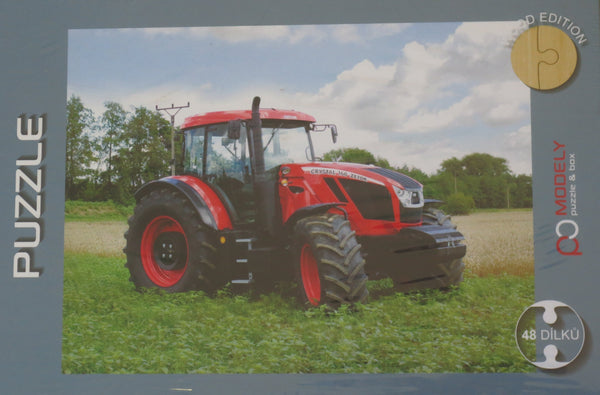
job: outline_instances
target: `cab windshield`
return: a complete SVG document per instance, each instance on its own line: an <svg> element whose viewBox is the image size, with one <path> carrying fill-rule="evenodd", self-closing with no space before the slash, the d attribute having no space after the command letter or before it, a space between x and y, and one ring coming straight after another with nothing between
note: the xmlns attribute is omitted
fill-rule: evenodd
<svg viewBox="0 0 600 395"><path fill-rule="evenodd" d="M228 139L227 134L228 124L219 124L200 127L186 131L185 140L184 172L190 174L195 174L211 181L224 177L234 178L244 183L249 182L251 168L249 159L248 136L246 125L242 125L239 139ZM266 172L285 163L299 163L315 160L307 125L282 121L263 121L262 134L262 141Z"/></svg>
<svg viewBox="0 0 600 395"><path fill-rule="evenodd" d="M304 126L289 127L282 123L282 124L270 127L263 126L262 131L262 135L265 165L265 171L286 163L298 163L314 161L314 153L311 148L310 139L310 134Z"/></svg>

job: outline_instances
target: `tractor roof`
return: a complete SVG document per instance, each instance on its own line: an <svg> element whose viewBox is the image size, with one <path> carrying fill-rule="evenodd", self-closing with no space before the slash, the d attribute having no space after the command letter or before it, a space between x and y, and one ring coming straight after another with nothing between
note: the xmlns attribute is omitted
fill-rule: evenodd
<svg viewBox="0 0 600 395"><path fill-rule="evenodd" d="M236 111L227 111L209 112L204 114L191 116L186 118L181 126L181 130L189 129L195 127L213 124L224 123L229 121L238 119L243 120L250 120L252 116L251 110L240 110ZM307 114L292 110L260 109L260 117L264 120L281 120L296 121L312 123L316 121L315 118Z"/></svg>

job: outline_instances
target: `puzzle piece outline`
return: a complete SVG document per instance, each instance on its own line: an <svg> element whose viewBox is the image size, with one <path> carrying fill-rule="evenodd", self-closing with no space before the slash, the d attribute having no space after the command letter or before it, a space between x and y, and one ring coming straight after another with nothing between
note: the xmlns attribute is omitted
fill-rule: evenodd
<svg viewBox="0 0 600 395"><path fill-rule="evenodd" d="M531 361L525 356L519 348L524 358L537 367L545 369L559 369L569 364L578 357L583 347L585 340L585 332L582 320L575 310L565 303L553 300L546 300L537 302L527 308L523 313L521 317L529 310L532 308L543 308L544 312L542 316L543 321L548 325L553 325L558 319L558 315L556 312L556 307L565 307L575 314L582 328L583 334L582 343L580 348L576 355L571 360L564 362L560 362L555 359L559 353L558 348L553 344L549 344L545 346L543 352L545 359L544 361Z"/></svg>
<svg viewBox="0 0 600 395"><path fill-rule="evenodd" d="M574 73L577 63L577 51L572 41L565 32L555 27L546 25L539 25L531 28L522 33L515 42L511 54L511 63L514 71L521 81L531 88L539 90L548 90L556 88L567 82Z"/></svg>

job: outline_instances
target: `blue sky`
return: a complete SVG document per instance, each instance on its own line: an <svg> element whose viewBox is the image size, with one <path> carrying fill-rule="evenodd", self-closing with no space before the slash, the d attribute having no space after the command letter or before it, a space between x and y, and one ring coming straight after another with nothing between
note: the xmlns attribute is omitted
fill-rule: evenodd
<svg viewBox="0 0 600 395"><path fill-rule="evenodd" d="M341 136L336 147L327 139L319 139L320 152L343 147L361 147L389 160L391 164L414 166L430 173L436 171L443 160L476 152L485 152L508 159L512 172L531 174L529 89L519 82L510 67L510 44L521 28L514 22L469 23L274 26L152 29L69 30L68 93L80 96L85 105L101 115L105 101L118 101L128 110L140 106L148 107L191 104L191 108L181 111L176 121L179 125L185 116L210 111L248 108L254 95L262 96L262 106L298 110L312 114L322 123L336 123Z"/></svg>

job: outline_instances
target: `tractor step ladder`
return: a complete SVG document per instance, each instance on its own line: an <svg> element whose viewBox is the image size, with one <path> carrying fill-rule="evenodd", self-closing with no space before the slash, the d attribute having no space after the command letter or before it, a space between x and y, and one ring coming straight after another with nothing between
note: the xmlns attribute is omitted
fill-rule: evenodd
<svg viewBox="0 0 600 395"><path fill-rule="evenodd" d="M236 243L243 243L247 244L246 255L243 257L237 258L236 261L237 264L243 264L248 265L248 252L252 251L252 242L256 239L248 238L239 238L241 239L236 239ZM248 279L236 279L231 281L232 284L249 284L253 282L253 276L252 272L248 271Z"/></svg>

